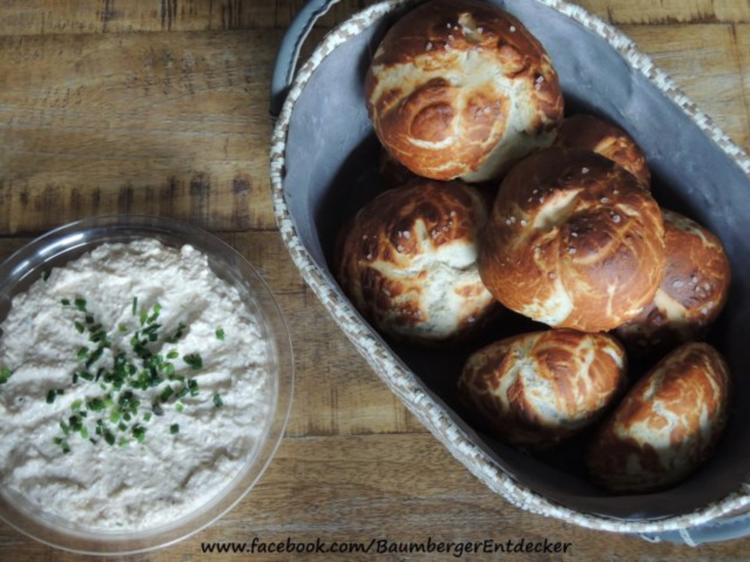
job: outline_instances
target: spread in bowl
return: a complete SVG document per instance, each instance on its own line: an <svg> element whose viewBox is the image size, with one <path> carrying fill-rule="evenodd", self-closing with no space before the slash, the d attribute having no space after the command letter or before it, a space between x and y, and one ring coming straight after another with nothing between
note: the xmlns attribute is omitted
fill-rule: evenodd
<svg viewBox="0 0 750 562"><path fill-rule="evenodd" d="M62 266L49 269L27 289L15 295L0 329L0 414L4 426L0 445L0 486L4 492L19 496L42 514L57 516L83 529L110 531L137 531L166 525L211 502L239 474L263 439L268 418L273 414L273 376L269 366L269 349L259 320L235 286L217 275L209 266L207 256L190 245L168 246L153 238L103 244Z"/></svg>

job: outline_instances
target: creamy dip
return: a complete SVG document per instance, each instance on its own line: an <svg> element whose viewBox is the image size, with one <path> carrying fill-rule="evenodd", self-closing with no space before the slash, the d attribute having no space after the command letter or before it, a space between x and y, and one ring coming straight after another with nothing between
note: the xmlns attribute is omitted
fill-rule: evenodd
<svg viewBox="0 0 750 562"><path fill-rule="evenodd" d="M206 256L189 245L174 249L150 238L127 243L104 244L63 267L53 269L12 300L12 308L0 328L0 487L20 496L42 511L95 530L141 530L165 524L210 502L239 472L262 435L273 406L268 349L257 320L236 289L210 270Z"/></svg>

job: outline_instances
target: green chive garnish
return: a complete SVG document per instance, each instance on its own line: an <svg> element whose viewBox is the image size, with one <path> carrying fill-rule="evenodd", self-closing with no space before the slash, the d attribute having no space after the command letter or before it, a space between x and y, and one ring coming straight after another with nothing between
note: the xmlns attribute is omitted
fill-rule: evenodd
<svg viewBox="0 0 750 562"><path fill-rule="evenodd" d="M179 424L172 424L170 427L170 433L173 434L177 434L179 431Z"/></svg>
<svg viewBox="0 0 750 562"><path fill-rule="evenodd" d="M225 337L225 333L223 329L224 328L219 327L216 331L215 334L218 340L224 341Z"/></svg>
<svg viewBox="0 0 750 562"><path fill-rule="evenodd" d="M213 398L214 407L219 408L223 406L223 401L221 397L218 393L214 393Z"/></svg>
<svg viewBox="0 0 750 562"><path fill-rule="evenodd" d="M189 354L183 356L183 361L191 367L196 370L203 368L203 361L201 355L198 353L193 353Z"/></svg>
<svg viewBox="0 0 750 562"><path fill-rule="evenodd" d="M11 377L12 373L11 369L7 367L4 367L0 368L0 384L2 384L6 383L9 379Z"/></svg>

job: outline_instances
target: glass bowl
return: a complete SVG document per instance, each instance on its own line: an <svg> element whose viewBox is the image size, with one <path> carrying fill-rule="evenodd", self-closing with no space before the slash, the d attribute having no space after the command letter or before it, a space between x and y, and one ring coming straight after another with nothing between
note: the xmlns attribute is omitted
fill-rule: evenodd
<svg viewBox="0 0 750 562"><path fill-rule="evenodd" d="M151 529L135 531L99 531L79 527L59 517L44 513L21 498L0 489L0 519L23 534L54 547L78 553L101 555L118 555L138 553L166 546L186 538L210 525L240 502L259 480L279 445L289 416L293 386L293 358L290 339L284 318L268 286L246 260L230 246L212 234L188 224L164 218L137 216L113 216L81 220L53 230L29 243L0 264L0 321L8 315L13 296L24 291L50 268L63 265L103 243L126 242L142 238L154 238L169 246L178 247L188 243L208 256L209 266L217 275L237 288L244 297L249 308L256 315L268 346L269 366L272 382L272 408L262 435L254 449L248 453L243 467L234 479L225 485L209 503L167 524Z"/></svg>

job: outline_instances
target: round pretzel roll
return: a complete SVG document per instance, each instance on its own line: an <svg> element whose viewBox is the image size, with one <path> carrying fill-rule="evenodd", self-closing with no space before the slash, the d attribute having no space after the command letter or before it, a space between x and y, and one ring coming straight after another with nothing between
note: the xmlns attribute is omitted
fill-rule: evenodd
<svg viewBox="0 0 750 562"><path fill-rule="evenodd" d="M481 281L477 269L477 233L487 220L487 203L475 188L461 183L443 183L420 179L382 193L359 211L353 219L341 232L336 259L336 275L343 289L360 312L381 331L395 337L422 343L458 339L474 331L499 308Z"/></svg>
<svg viewBox="0 0 750 562"><path fill-rule="evenodd" d="M492 344L474 353L466 363L458 383L461 399L494 435L512 444L536 447L550 446L591 424L608 408L624 387L626 380L626 359L624 351L614 338L604 334L589 334L567 329L560 329L525 334L509 338Z"/></svg>
<svg viewBox="0 0 750 562"><path fill-rule="evenodd" d="M491 4L474 0L432 0L410 11L389 30L376 52L366 78L365 91L369 113L380 141L395 158L417 175L438 180L462 179L469 182L480 182L499 177L513 162L537 148L548 146L553 142L556 128L563 116L563 99L556 72L542 46L517 19Z"/></svg>
<svg viewBox="0 0 750 562"><path fill-rule="evenodd" d="M480 246L479 270L485 285L503 305L521 314L551 326L566 327L593 332L610 330L634 318L653 297L661 281L665 261L662 217L658 205L632 174L601 156L585 150L550 148L530 156L514 167L502 183Z"/></svg>
<svg viewBox="0 0 750 562"><path fill-rule="evenodd" d="M594 481L613 492L624 493L643 493L665 488L682 480L706 460L724 428L727 416L730 379L727 366L720 354L710 345L703 343L687 343L667 356L631 389L612 415L601 427L591 445L587 459L589 470Z"/></svg>
<svg viewBox="0 0 750 562"><path fill-rule="evenodd" d="M631 348L641 353L672 347L676 344L696 339L704 334L707 328L718 316L726 303L731 279L731 271L729 261L719 239L709 231L690 219L673 211L662 210L665 229L666 264L663 280L653 299L636 318L617 329L617 335Z"/></svg>
<svg viewBox="0 0 750 562"><path fill-rule="evenodd" d="M621 128L609 122L592 115L579 114L564 119L559 129L555 145L565 148L578 148L590 150L599 154L623 167L638 178L646 188L650 188L651 176L644 153L633 139Z"/></svg>

